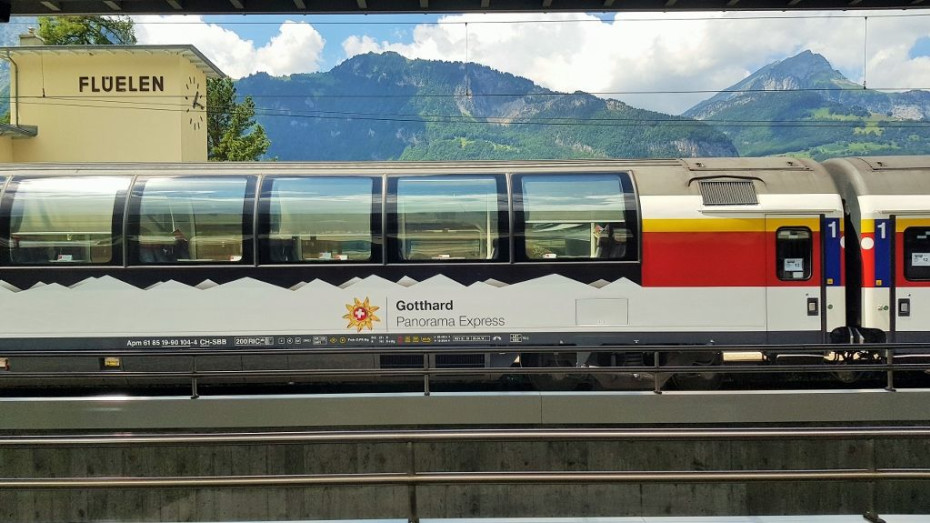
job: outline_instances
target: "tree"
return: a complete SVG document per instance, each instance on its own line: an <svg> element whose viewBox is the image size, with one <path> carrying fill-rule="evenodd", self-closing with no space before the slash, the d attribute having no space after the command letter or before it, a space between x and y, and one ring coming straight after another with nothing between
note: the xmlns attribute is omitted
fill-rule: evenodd
<svg viewBox="0 0 930 523"><path fill-rule="evenodd" d="M38 22L39 27L37 33L44 41L46 45L133 45L137 42L134 30L134 23L131 18L123 16L108 17L96 16L77 16L75 17L39 17Z"/></svg>
<svg viewBox="0 0 930 523"><path fill-rule="evenodd" d="M240 103L236 103L236 90L231 78L209 79L207 89L207 118L208 158L212 161L252 161L260 159L266 152L270 144L263 128L254 121L255 107L252 97L247 97Z"/></svg>

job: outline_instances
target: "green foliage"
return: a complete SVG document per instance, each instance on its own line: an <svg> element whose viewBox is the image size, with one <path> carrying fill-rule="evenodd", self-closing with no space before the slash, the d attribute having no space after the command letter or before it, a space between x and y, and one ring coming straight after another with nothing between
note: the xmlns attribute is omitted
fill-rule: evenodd
<svg viewBox="0 0 930 523"><path fill-rule="evenodd" d="M247 97L240 103L236 103L236 90L230 78L209 79L207 89L207 116L208 158L212 161L252 161L260 159L268 150L270 143L263 127L255 122L255 106L251 97Z"/></svg>
<svg viewBox="0 0 930 523"><path fill-rule="evenodd" d="M44 40L46 45L132 45L136 43L133 20L125 16L74 16L72 17L39 17L37 34Z"/></svg>
<svg viewBox="0 0 930 523"><path fill-rule="evenodd" d="M869 154L930 154L930 136L926 129L927 121L900 120L869 113L858 106L849 107L827 100L815 93L780 92L776 93L757 93L715 113L712 118L715 126L730 137L742 156L755 156L785 154L796 154L822 160L830 157Z"/></svg>

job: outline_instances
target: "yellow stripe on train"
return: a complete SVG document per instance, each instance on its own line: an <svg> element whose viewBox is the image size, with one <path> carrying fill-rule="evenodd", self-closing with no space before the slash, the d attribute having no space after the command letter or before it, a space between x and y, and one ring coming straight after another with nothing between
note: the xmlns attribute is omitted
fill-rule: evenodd
<svg viewBox="0 0 930 523"><path fill-rule="evenodd" d="M896 218L895 223L895 228L896 232L903 232L910 227L930 227L930 218Z"/></svg>
<svg viewBox="0 0 930 523"><path fill-rule="evenodd" d="M820 230L820 219L801 217L797 218L783 217L771 217L767 218L713 218L691 219L643 219L643 232L760 232L764 231L773 232L782 227L806 227L815 232Z"/></svg>

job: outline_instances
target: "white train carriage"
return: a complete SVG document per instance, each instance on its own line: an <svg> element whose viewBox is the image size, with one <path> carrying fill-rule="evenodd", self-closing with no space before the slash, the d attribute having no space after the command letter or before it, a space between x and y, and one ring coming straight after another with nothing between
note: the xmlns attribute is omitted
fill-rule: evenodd
<svg viewBox="0 0 930 523"><path fill-rule="evenodd" d="M829 175L815 162L787 158L686 160L326 164L240 163L190 165L11 165L0 168L4 183L0 212L0 304L5 312L0 351L34 349L258 348L446 347L453 362L455 347L489 347L476 365L513 365L515 355L531 345L753 344L822 342L845 325L841 200ZM417 365L397 354L367 359L367 366ZM568 353L564 359L535 364L597 365L585 353ZM7 358L12 370L42 370L43 360ZM235 371L243 362L233 357L221 365ZM146 358L149 367L168 364Z"/></svg>
<svg viewBox="0 0 930 523"><path fill-rule="evenodd" d="M848 213L847 220L849 232L846 243L849 256L850 304L849 324L859 330L867 342L930 343L930 156L900 156L832 159L824 162L842 195Z"/></svg>

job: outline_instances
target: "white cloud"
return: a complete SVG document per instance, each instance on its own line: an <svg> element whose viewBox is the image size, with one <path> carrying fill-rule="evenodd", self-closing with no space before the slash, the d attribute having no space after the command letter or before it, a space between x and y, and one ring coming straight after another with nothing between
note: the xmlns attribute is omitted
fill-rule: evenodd
<svg viewBox="0 0 930 523"><path fill-rule="evenodd" d="M922 56L913 58L909 57L909 52L917 40L930 35L930 19L923 17L897 18L870 18L868 25L868 62L865 79L869 87L882 88L928 88L930 84L930 57Z"/></svg>
<svg viewBox="0 0 930 523"><path fill-rule="evenodd" d="M442 17L439 24L424 24L390 34L387 40L377 40L361 31L344 39L341 46L347 57L368 52L394 51L411 58L476 62L530 79L547 88L568 92L580 90L622 100L635 106L676 114L738 81L765 64L808 49L821 54L850 79L877 88L917 88L930 86L930 58L908 56L917 39L930 37L930 19L920 11L836 12L822 13L674 13L618 14L606 20L587 14L467 14ZM194 44L226 74L236 78L260 71L278 75L320 71L325 38L309 23L287 21L278 26L277 33L261 46L220 25L207 23L199 16L135 16L138 41L144 44Z"/></svg>
<svg viewBox="0 0 930 523"><path fill-rule="evenodd" d="M459 15L443 17L440 24L416 26L412 43L378 42L364 35L351 36L342 43L347 57L366 52L395 51L410 58L468 60L527 78L556 91L582 90L620 99L635 106L678 114L711 94L707 92L726 88L771 61L786 58L806 49L823 55L852 81L867 80L870 87L930 87L930 58L908 58L908 52L919 38L930 36L930 25L925 15L882 12L783 13L659 13L644 15L618 14L607 22L585 14Z"/></svg>
<svg viewBox="0 0 930 523"><path fill-rule="evenodd" d="M382 52L390 45L386 42L379 43L367 35L361 36L351 36L343 42L343 47L346 52L347 56L353 56L373 52L377 53Z"/></svg>
<svg viewBox="0 0 930 523"><path fill-rule="evenodd" d="M287 21L281 24L277 34L261 47L257 47L253 41L244 39L233 31L216 24L206 24L200 16L138 16L134 18L137 38L140 44L191 44L195 46L225 73L235 79L260 71L275 75L315 72L319 70L322 60L321 55L325 42L321 34L308 23Z"/></svg>

